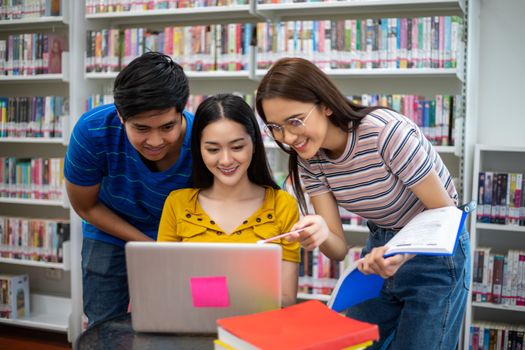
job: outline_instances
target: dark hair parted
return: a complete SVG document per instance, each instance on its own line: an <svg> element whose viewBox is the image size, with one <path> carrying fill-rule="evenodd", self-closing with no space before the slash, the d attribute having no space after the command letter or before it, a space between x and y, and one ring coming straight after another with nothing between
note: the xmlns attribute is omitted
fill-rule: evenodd
<svg viewBox="0 0 525 350"><path fill-rule="evenodd" d="M210 124L224 118L242 125L252 140L254 151L247 173L250 181L258 185L280 189L273 179L271 171L268 165L263 141L260 129L253 110L241 97L230 94L219 94L208 98L199 105L196 111L192 131L191 149L192 155L192 178L193 186L197 188L209 188L213 183L213 175L208 169L202 159L201 149L200 144L203 130Z"/></svg>
<svg viewBox="0 0 525 350"><path fill-rule="evenodd" d="M120 115L124 120L145 112L155 110L163 111L174 107L178 113L182 112L188 99L189 93L189 87L188 80L181 66L172 60L170 56L157 52L147 52L131 61L118 75L115 80L113 93L116 107Z"/></svg>
<svg viewBox="0 0 525 350"><path fill-rule="evenodd" d="M329 119L334 125L347 132L358 127L363 117L373 110L380 107L367 107L352 103L318 67L310 61L299 58L282 58L273 65L262 79L258 87L256 97L256 108L260 117L267 123L267 119L261 102L274 98L280 98L319 105L323 105L333 112ZM276 142L282 149L289 154L289 173L294 191L302 212L307 213L307 207L304 194L300 183L298 167L298 154L292 149L285 148L282 143Z"/></svg>

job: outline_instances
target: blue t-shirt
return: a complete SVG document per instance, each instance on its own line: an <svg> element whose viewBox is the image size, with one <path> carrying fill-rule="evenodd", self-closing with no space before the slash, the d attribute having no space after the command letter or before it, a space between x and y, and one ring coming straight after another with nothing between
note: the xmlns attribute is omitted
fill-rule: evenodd
<svg viewBox="0 0 525 350"><path fill-rule="evenodd" d="M186 132L177 162L167 170L153 173L143 162L140 155L128 140L124 127L118 117L114 104L100 106L85 113L77 122L72 133L64 164L64 176L71 183L81 186L89 186L100 184L99 201L136 228L150 237L156 239L159 222L165 200L171 191L189 187L191 175L191 131L194 117L191 113L184 111L183 115L186 121ZM83 225L84 237L123 246L126 242L100 230L84 220Z"/></svg>

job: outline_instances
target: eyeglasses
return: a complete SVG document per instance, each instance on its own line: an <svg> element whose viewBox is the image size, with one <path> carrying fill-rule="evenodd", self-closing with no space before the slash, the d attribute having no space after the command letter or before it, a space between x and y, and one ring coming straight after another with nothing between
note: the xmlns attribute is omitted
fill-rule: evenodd
<svg viewBox="0 0 525 350"><path fill-rule="evenodd" d="M317 105L314 105L310 111L306 115L303 119L295 118L291 118L287 119L283 125L281 125L274 123L268 123L264 125L264 130L267 135L271 137L275 140L280 142L284 140L284 130L295 135L303 135L305 127L305 123Z"/></svg>

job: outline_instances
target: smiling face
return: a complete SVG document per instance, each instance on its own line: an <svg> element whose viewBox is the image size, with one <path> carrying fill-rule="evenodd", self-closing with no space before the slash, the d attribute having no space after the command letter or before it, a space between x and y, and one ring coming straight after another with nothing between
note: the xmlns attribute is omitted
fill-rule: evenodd
<svg viewBox="0 0 525 350"><path fill-rule="evenodd" d="M280 141L294 149L302 159L309 159L314 157L321 147L326 147L326 142L329 129L333 126L326 117L332 113L326 108L322 106L316 106L311 103L306 103L277 97L263 100L262 105L268 124L272 123L283 126L292 118L296 118L302 121L304 125L299 133L288 132L285 127L284 138Z"/></svg>
<svg viewBox="0 0 525 350"><path fill-rule="evenodd" d="M184 135L184 127L182 115L173 108L166 110L145 112L127 119L126 121L120 118L126 130L127 137L134 148L147 160L163 166L160 168L166 168L166 164L171 165L177 161L181 142Z"/></svg>
<svg viewBox="0 0 525 350"><path fill-rule="evenodd" d="M202 158L205 165L213 175L214 179L214 185L223 185L233 187L245 181L249 181L247 171L251 163L253 152L253 143L244 126L229 119L222 118L207 125L203 130L201 135L200 146Z"/></svg>

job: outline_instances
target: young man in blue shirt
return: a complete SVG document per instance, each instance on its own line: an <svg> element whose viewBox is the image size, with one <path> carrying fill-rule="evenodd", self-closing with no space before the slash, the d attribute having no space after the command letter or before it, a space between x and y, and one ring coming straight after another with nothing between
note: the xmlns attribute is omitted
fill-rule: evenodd
<svg viewBox="0 0 525 350"><path fill-rule="evenodd" d="M82 259L84 311L88 318L89 325L127 312L129 297L124 246L127 241L156 241L158 226L165 199L171 191L190 186L191 164L190 141L193 115L184 110L189 94L188 80L180 66L163 53L149 52L135 59L119 73L114 84L114 104L101 106L87 112L78 120L73 131L66 156L64 172L68 197L74 209L83 220L83 236Z"/></svg>

